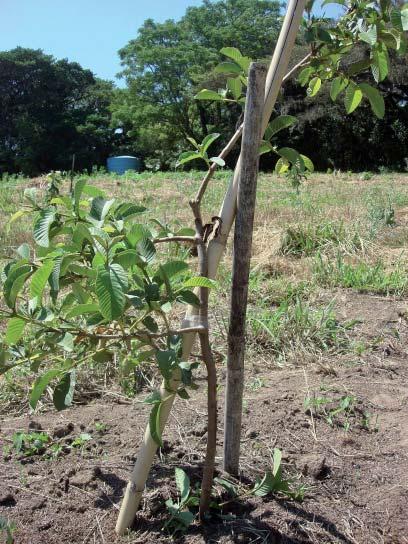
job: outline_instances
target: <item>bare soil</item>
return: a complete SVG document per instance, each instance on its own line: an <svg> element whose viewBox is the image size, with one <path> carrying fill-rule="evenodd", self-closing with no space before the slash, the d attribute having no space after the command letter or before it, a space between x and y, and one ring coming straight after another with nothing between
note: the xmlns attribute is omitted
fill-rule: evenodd
<svg viewBox="0 0 408 544"><path fill-rule="evenodd" d="M148 415L148 408L139 403L144 395L131 401L120 396L110 395L59 413L49 411L40 415L2 418L0 433L4 447L16 430L43 429L65 447L62 456L47 460L43 454L21 459L15 453L5 454L0 464L0 515L16 523L15 544L151 543L156 542L214 543L345 544L408 544L408 376L406 302L339 290L335 293L337 317L359 321L351 333L354 339L375 347L360 354L329 355L302 365L280 368L263 366L249 367L246 393L242 449L242 482L252 482L269 468L274 446L283 450L284 474L307 486L305 498L300 503L280 496L254 497L229 502L203 526L194 525L185 536L171 537L161 530L167 515L164 501L177 495L174 480L174 468L181 465L194 483L200 480L205 443L205 382L190 401L177 401L166 432L165 446L156 458L141 509L129 536L118 538L114 532L118 504L131 469ZM347 394L356 398L349 416L341 412L330 425L321 409L305 409L304 400L315 395L336 400ZM81 448L69 448L70 443L82 432L91 433L92 439ZM220 406L218 464L221 468L223 414ZM220 366L219 376L222 383L224 371Z"/></svg>

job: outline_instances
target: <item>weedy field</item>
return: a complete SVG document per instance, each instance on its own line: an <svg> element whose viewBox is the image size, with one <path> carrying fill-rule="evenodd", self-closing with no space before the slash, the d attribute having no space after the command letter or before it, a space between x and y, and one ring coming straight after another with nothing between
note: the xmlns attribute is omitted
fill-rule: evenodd
<svg viewBox="0 0 408 544"><path fill-rule="evenodd" d="M186 526L186 510L196 503L196 489L205 448L205 376L190 400L176 402L142 506L131 533L121 539L113 535L117 510L150 410L141 402L160 380L149 366L117 359L92 364L92 371L80 371L73 407L58 414L46 397L33 415L26 400L33 378L30 369L24 366L0 376L1 447L0 478L0 539L21 544L183 542L187 543L400 544L408 542L407 502L408 498L408 410L407 325L408 271L406 249L408 238L408 176L399 174L313 174L297 195L284 179L262 173L259 182L248 315L242 478L237 482L218 471L213 495L219 499L210 524ZM201 172L177 174L147 174L116 177L95 173L91 182L118 199L126 198L146 206L170 225L192 226L188 200L198 188ZM31 180L12 178L0 184L0 259L7 259L19 245L29 240L30 221L22 216L10 229L7 221L21 205L25 187L45 187L45 178ZM217 288L211 295L212 340L221 387L225 372L226 344L231 268L231 246L222 265ZM228 181L228 173L218 173L208 189L205 213L210 217L217 212ZM190 485L189 493L179 494L183 486ZM180 402L188 402L188 410L180 408ZM180 466L189 478L180 476ZM219 423L223 422L221 405Z"/></svg>

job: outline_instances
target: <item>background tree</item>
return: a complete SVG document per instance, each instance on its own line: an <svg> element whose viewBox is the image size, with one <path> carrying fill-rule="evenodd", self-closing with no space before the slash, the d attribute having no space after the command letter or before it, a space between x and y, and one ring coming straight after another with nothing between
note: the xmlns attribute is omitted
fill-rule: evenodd
<svg viewBox="0 0 408 544"><path fill-rule="evenodd" d="M99 162L106 155L112 135L109 106L113 88L112 83L96 79L90 70L85 70L77 63L66 60L57 60L41 51L18 47L10 51L0 53L0 172L22 172L26 174L33 175L53 169L66 169L70 167L72 153L76 154L78 168L90 167Z"/></svg>

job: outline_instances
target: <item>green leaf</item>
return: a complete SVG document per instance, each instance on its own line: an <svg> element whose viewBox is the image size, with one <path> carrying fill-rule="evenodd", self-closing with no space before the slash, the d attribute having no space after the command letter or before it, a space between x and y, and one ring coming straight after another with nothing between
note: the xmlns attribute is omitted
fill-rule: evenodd
<svg viewBox="0 0 408 544"><path fill-rule="evenodd" d="M211 157L210 160L210 162L214 163L221 167L224 167L225 165L225 161L220 157Z"/></svg>
<svg viewBox="0 0 408 544"><path fill-rule="evenodd" d="M392 24L394 28L401 32L403 31L402 16L402 12L396 8L391 9L390 18Z"/></svg>
<svg viewBox="0 0 408 544"><path fill-rule="evenodd" d="M298 78L300 85L304 87L308 82L311 75L315 72L314 68L309 66L305 68L299 73Z"/></svg>
<svg viewBox="0 0 408 544"><path fill-rule="evenodd" d="M151 238L151 233L149 229L145 225L139 224L134 224L126 235L126 239L130 245L134 248L142 239L147 238Z"/></svg>
<svg viewBox="0 0 408 544"><path fill-rule="evenodd" d="M251 60L250 58L243 56L239 50L237 48L233 47L225 47L220 50L221 53L231 59L239 65L244 71L248 71Z"/></svg>
<svg viewBox="0 0 408 544"><path fill-rule="evenodd" d="M162 402L162 400L161 395L159 390L155 390L143 400L143 403L146 404L157 404Z"/></svg>
<svg viewBox="0 0 408 544"><path fill-rule="evenodd" d="M14 308L16 301L16 299L25 282L31 274L32 270L31 266L27 264L22 264L18 263L11 267L8 273L7 278L4 284L3 288L4 298L7 304L10 308Z"/></svg>
<svg viewBox="0 0 408 544"><path fill-rule="evenodd" d="M376 25L370 25L370 27L364 32L360 32L359 37L362 41L369 44L370 45L374 45L377 41L377 29Z"/></svg>
<svg viewBox="0 0 408 544"><path fill-rule="evenodd" d="M220 134L221 133L214 133L207 135L203 140L201 144L201 149L203 153L207 151L210 146L215 140L219 138Z"/></svg>
<svg viewBox="0 0 408 544"><path fill-rule="evenodd" d="M177 488L180 494L181 504L185 503L190 493L190 480L186 473L181 468L177 467L175 469L175 479Z"/></svg>
<svg viewBox="0 0 408 544"><path fill-rule="evenodd" d="M31 278L30 291L30 295L32 298L37 297L40 304L43 292L49 278L53 270L54 266L54 260L46 260L34 273Z"/></svg>
<svg viewBox="0 0 408 544"><path fill-rule="evenodd" d="M242 93L242 83L240 79L241 78L228 78L227 81L227 87L233 96L235 100L239 99Z"/></svg>
<svg viewBox="0 0 408 544"><path fill-rule="evenodd" d="M148 238L143 238L143 239L139 241L137 245L137 249L140 255L144 258L147 263L151 263L155 258L156 254L156 249L153 242Z"/></svg>
<svg viewBox="0 0 408 544"><path fill-rule="evenodd" d="M353 76L361 72L370 68L371 62L370 58L365 58L353 63L349 65L347 69L347 73L349 76Z"/></svg>
<svg viewBox="0 0 408 544"><path fill-rule="evenodd" d="M163 447L160 426L160 418L162 403L155 403L152 408L149 419L149 431L151 436L154 441L158 446Z"/></svg>
<svg viewBox="0 0 408 544"><path fill-rule="evenodd" d="M310 158L302 154L300 154L300 156L302 159L306 169L310 172L314 172L314 165Z"/></svg>
<svg viewBox="0 0 408 544"><path fill-rule="evenodd" d="M156 358L160 371L162 375L165 379L170 379L172 374L172 370L173 366L177 359L176 353L173 349L165 350L161 350L157 349L156 352Z"/></svg>
<svg viewBox="0 0 408 544"><path fill-rule="evenodd" d="M375 88L366 83L360 83L359 87L363 93L364 96L369 100L371 108L373 112L378 118L383 119L385 112L385 103L382 94Z"/></svg>
<svg viewBox="0 0 408 544"><path fill-rule="evenodd" d="M53 402L56 409L60 411L69 407L72 403L74 392L76 380L76 375L75 370L73 370L65 374L64 374L60 381L54 390L53 395Z"/></svg>
<svg viewBox="0 0 408 544"><path fill-rule="evenodd" d="M16 250L18 255L23 259L29 260L30 258L30 247L27 243L23 243Z"/></svg>
<svg viewBox="0 0 408 544"><path fill-rule="evenodd" d="M372 61L371 66L371 70L374 78L377 83L381 82L387 77L389 68L388 58L388 54L386 46L382 42L377 48L372 51L371 59Z"/></svg>
<svg viewBox="0 0 408 544"><path fill-rule="evenodd" d="M164 272L170 280L173 277L186 272L189 268L188 264L186 262L182 261L169 261L161 265L160 269L164 271ZM159 275L162 275L160 274L160 270L159 269Z"/></svg>
<svg viewBox="0 0 408 544"><path fill-rule="evenodd" d="M134 266L144 264L139 254L135 249L129 249L115 254L114 259L113 257L113 262L120 264L126 270Z"/></svg>
<svg viewBox="0 0 408 544"><path fill-rule="evenodd" d="M260 155L268 153L274 150L274 148L272 144L268 141L262 140L258 150L259 154Z"/></svg>
<svg viewBox="0 0 408 544"><path fill-rule="evenodd" d="M297 123L296 117L289 115L282 115L272 120L270 123L269 123L264 135L265 140L270 140L274 135L280 131L285 129Z"/></svg>
<svg viewBox="0 0 408 544"><path fill-rule="evenodd" d="M218 73L239 74L242 72L242 69L237 63L233 62L222 62L215 67L214 72Z"/></svg>
<svg viewBox="0 0 408 544"><path fill-rule="evenodd" d="M303 172L305 168L305 166L303 160L301 156L295 149L287 147L283 147L278 150L278 154L285 158L288 161L294 166Z"/></svg>
<svg viewBox="0 0 408 544"><path fill-rule="evenodd" d="M288 171L290 167L290 163L289 162L286 158L282 157L277 161L277 162L275 166L275 172L278 176L279 175L283 174Z"/></svg>
<svg viewBox="0 0 408 544"><path fill-rule="evenodd" d="M87 304L79 304L77 305L69 311L66 315L67 319L71 319L71 318L88 314L93 313L99 312L99 305L97 304L89 303Z"/></svg>
<svg viewBox="0 0 408 544"><path fill-rule="evenodd" d="M60 370L56 369L51 369L43 375L37 378L34 383L30 395L29 400L30 406L34 409L36 408L38 401L49 384L56 376L60 374Z"/></svg>
<svg viewBox="0 0 408 544"><path fill-rule="evenodd" d="M8 322L4 340L6 344L11 345L15 344L19 341L22 336L26 323L26 321L19 317L12 317Z"/></svg>
<svg viewBox="0 0 408 544"><path fill-rule="evenodd" d="M177 293L177 301L182 303L187 304L194 306L200 306L200 301L193 291L187 290L182 290Z"/></svg>
<svg viewBox="0 0 408 544"><path fill-rule="evenodd" d="M202 158L202 155L197 151L187 151L182 153L181 153L176 163L176 167L191 161L194 160Z"/></svg>
<svg viewBox="0 0 408 544"><path fill-rule="evenodd" d="M82 193L87 183L87 178L84 177L77 180L74 187L74 208L77 215L79 214L79 205Z"/></svg>
<svg viewBox="0 0 408 544"><path fill-rule="evenodd" d="M125 293L128 287L128 281L126 273L122 267L118 264L114 263L105 268L99 268L95 286L96 293L98 298L100 310L103 316L110 321L118 319L122 315L125 305L126 300Z"/></svg>
<svg viewBox="0 0 408 544"><path fill-rule="evenodd" d="M43 209L39 214L34 224L34 228L33 233L34 239L39 246L44 247L49 247L50 242L49 238L49 234L50 228L55 219L56 211L54 207Z"/></svg>
<svg viewBox="0 0 408 544"><path fill-rule="evenodd" d="M189 279L184 282L183 286L184 288L197 287L214 288L217 286L217 282L214 280L204 277L200 276L196 276Z"/></svg>
<svg viewBox="0 0 408 544"><path fill-rule="evenodd" d="M102 197L98 196L92 200L90 215L92 218L98 221L104 221L112 206L115 201L114 199L110 200L107 200Z"/></svg>
<svg viewBox="0 0 408 544"><path fill-rule="evenodd" d="M330 95L332 101L335 101L340 93L346 88L348 84L348 80L344 78L341 76L334 78L331 84Z"/></svg>
<svg viewBox="0 0 408 544"><path fill-rule="evenodd" d="M197 100L206 100L219 101L223 101L224 99L222 96L215 91L212 90L202 89L193 97Z"/></svg>
<svg viewBox="0 0 408 544"><path fill-rule="evenodd" d="M405 3L405 5L401 11L401 16L402 28L404 32L408 31L408 7Z"/></svg>
<svg viewBox="0 0 408 544"><path fill-rule="evenodd" d="M252 491L252 494L259 497L265 497L275 489L275 479L272 472L268 471L264 476L261 481L257 483Z"/></svg>
<svg viewBox="0 0 408 544"><path fill-rule="evenodd" d="M346 90L344 100L345 106L348 114L352 113L360 104L363 96L361 89L354 83L350 82Z"/></svg>
<svg viewBox="0 0 408 544"><path fill-rule="evenodd" d="M131 203L122 203L115 209L114 216L116 220L125 220L130 218L136 215L138 215L146 211L146 207L138 205Z"/></svg>
<svg viewBox="0 0 408 544"><path fill-rule="evenodd" d="M309 97L313 97L317 94L321 87L322 82L320 78L319 77L315 77L310 80L309 85L307 90L307 94Z"/></svg>

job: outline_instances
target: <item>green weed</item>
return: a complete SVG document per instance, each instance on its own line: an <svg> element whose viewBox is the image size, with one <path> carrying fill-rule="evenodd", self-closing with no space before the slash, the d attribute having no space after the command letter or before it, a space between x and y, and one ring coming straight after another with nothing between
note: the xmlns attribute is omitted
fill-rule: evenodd
<svg viewBox="0 0 408 544"><path fill-rule="evenodd" d="M353 232L347 229L343 223L333 223L329 222L316 225L298 225L287 229L282 241L280 249L280 254L300 257L313 255L317 250L326 251L331 248L340 246L349 252L361 249L362 243L360 236L357 232Z"/></svg>
<svg viewBox="0 0 408 544"><path fill-rule="evenodd" d="M355 289L360 292L366 292L384 295L394 295L401 296L407 291L408 281L408 277L407 272L397 265L393 271L389 272L385 270L384 264L380 261L373 265L367 263L362 261L354 265L346 263L340 253L335 260L331 261L319 254L317 257L313 266L313 271L315 279L319 284L332 287L336 286Z"/></svg>
<svg viewBox="0 0 408 544"><path fill-rule="evenodd" d="M249 328L250 340L258 345L270 348L277 358L286 358L289 354L300 350L323 351L345 348L348 343L346 332L347 326L339 324L335 316L332 303L322 308L314 308L297 297L295 300L283 303L276 310L263 310L249 315Z"/></svg>

